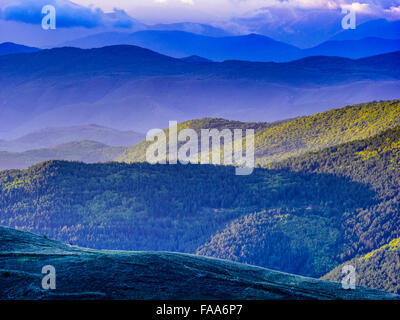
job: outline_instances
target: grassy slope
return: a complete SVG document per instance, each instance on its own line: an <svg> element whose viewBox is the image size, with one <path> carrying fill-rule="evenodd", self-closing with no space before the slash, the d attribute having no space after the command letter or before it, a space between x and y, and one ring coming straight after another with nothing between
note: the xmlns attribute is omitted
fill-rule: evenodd
<svg viewBox="0 0 400 320"><path fill-rule="evenodd" d="M266 269L219 260L188 255L169 253L98 251L71 247L28 233L0 227L0 299L28 299L32 300L53 299L162 299L166 300L205 299L371 299L398 299L399 297L375 290L360 288L356 290L343 290L339 284L291 275ZM43 290L40 285L43 276L40 272L44 265L51 265L55 267L57 274L56 290Z"/></svg>

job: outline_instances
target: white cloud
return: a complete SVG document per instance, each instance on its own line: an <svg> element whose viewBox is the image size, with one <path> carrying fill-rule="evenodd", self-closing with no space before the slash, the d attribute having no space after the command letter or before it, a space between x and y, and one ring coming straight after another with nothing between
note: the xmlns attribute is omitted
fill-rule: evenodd
<svg viewBox="0 0 400 320"><path fill-rule="evenodd" d="M358 0L354 1L346 0L117 0L113 1L107 0L72 0L75 2L87 6L99 7L107 12L112 11L115 7L126 10L134 17L149 22L162 22L185 21L189 20L194 21L226 21L233 17L245 16L262 8L283 9L294 11L298 10L311 9L332 11L351 6L359 13L385 17L385 15L392 17L398 15L398 9L400 6L400 0Z"/></svg>

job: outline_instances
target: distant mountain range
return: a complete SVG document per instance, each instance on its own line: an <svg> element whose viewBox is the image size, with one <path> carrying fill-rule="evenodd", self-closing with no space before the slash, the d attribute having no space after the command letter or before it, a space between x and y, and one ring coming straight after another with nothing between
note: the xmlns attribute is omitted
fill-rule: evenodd
<svg viewBox="0 0 400 320"><path fill-rule="evenodd" d="M265 36L253 34L242 36L210 37L181 31L165 31L147 30L129 34L112 32L97 34L63 44L65 46L84 48L96 48L113 45L127 44L140 46L172 57L181 58L193 55L216 61L233 60L255 61L264 62L270 61L277 62L284 62L311 56L323 55L328 56L337 56L349 58L359 58L396 51L400 50L400 36L394 39L388 39L376 37L370 37L354 40L328 41L309 49L300 49L294 46L274 40Z"/></svg>
<svg viewBox="0 0 400 320"><path fill-rule="evenodd" d="M396 39L364 38L357 40L334 40L325 42L313 48L303 50L306 56L316 56L320 55L325 56L334 56L352 58L354 59L366 57L400 50L400 37Z"/></svg>
<svg viewBox="0 0 400 320"><path fill-rule="evenodd" d="M36 52L40 50L40 49L17 44L10 42L0 43L0 56L11 54L24 53Z"/></svg>
<svg viewBox="0 0 400 320"><path fill-rule="evenodd" d="M48 127L37 131L31 132L25 135L15 139L7 141L5 140L0 140L0 151L15 152L21 152L36 149L51 148L61 144L88 140L89 141L95 141L110 146L116 147L131 146L144 139L146 135L132 131L123 131L92 124L90 125L85 125L65 127Z"/></svg>
<svg viewBox="0 0 400 320"><path fill-rule="evenodd" d="M88 163L106 162L111 161L117 157L126 150L126 147L112 147L93 141L81 141L77 142L71 142L62 144L54 147L31 150L17 153L0 151L0 170L13 169L26 169L35 164L49 160L61 160L78 161Z"/></svg>
<svg viewBox="0 0 400 320"><path fill-rule="evenodd" d="M208 117L239 119L246 121L271 121L315 113L340 105L346 105L362 101L398 98L400 90L400 52L393 53L355 60L333 57L311 57L286 63L263 63L236 61L218 63L212 62L196 63L166 56L135 46L112 46L98 49L61 48L25 54L0 56L0 98L2 102L2 115L0 125L3 131L9 131L9 139L46 127L82 125L93 123L108 127L145 132L151 128L163 128L168 125L167 120L176 120L180 122L190 119Z"/></svg>
<svg viewBox="0 0 400 320"><path fill-rule="evenodd" d="M229 31L216 27L210 25L190 22L184 22L180 23L162 24L148 25L147 30L173 31L182 31L210 37L223 37L233 35Z"/></svg>
<svg viewBox="0 0 400 320"><path fill-rule="evenodd" d="M289 61L301 57L301 50L295 47L272 39L264 36L253 34L242 36L220 37L210 37L179 31L158 31L150 30L148 31L142 31L130 34L116 33L105 33L91 36L64 44L66 46L85 48L96 48L108 45L118 45L122 44L135 45L177 58L195 55L216 61L233 60L258 61L278 61L276 62Z"/></svg>
<svg viewBox="0 0 400 320"><path fill-rule="evenodd" d="M342 41L345 40L359 40L364 38L368 38L372 37L384 39L400 39L400 20L390 21L383 19L379 19L375 20L371 20L359 25L357 25L356 29L352 29L342 30L330 39L333 40Z"/></svg>

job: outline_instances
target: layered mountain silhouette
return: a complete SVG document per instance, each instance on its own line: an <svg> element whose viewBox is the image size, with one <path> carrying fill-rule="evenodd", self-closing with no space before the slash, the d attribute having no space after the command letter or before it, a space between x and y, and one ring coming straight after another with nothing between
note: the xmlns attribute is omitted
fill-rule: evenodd
<svg viewBox="0 0 400 320"><path fill-rule="evenodd" d="M40 49L17 44L10 42L0 43L0 56L11 54L25 53L36 52L40 50Z"/></svg>
<svg viewBox="0 0 400 320"><path fill-rule="evenodd" d="M400 39L400 20L389 21L385 19L377 19L368 21L357 26L356 29L352 29L342 30L330 39L333 40L360 40L360 39L373 37L385 39Z"/></svg>
<svg viewBox="0 0 400 320"><path fill-rule="evenodd" d="M0 151L0 170L13 169L25 169L35 164L48 160L62 160L79 161L87 163L107 162L113 160L125 151L126 151L126 147L113 147L94 141L76 141L58 145L53 147L37 149L21 152L10 152Z"/></svg>
<svg viewBox="0 0 400 320"><path fill-rule="evenodd" d="M262 61L286 61L293 60L299 57L300 50L295 47L272 39L264 36L253 34L242 36L218 37L209 37L181 31L162 31L151 30L147 31L142 31L130 34L118 33L105 33L87 37L63 44L67 46L85 48L93 48L111 45L118 45L123 44L136 45L145 48L170 56L181 58L188 56L197 55L214 61L233 60Z"/></svg>
<svg viewBox="0 0 400 320"><path fill-rule="evenodd" d="M355 40L333 40L325 42L313 48L302 50L308 56L315 56L319 55L344 57L356 59L390 52L399 51L400 49L400 38L392 39L370 38L372 37Z"/></svg>
<svg viewBox="0 0 400 320"><path fill-rule="evenodd" d="M59 145L72 142L87 141L94 141L98 143L115 147L125 146L125 147L134 145L145 138L145 135L134 131L122 131L102 126L91 124L87 125L64 127L49 127L36 131L32 132L12 140L0 140L0 151L15 152L21 152L34 149L50 148Z"/></svg>
<svg viewBox="0 0 400 320"><path fill-rule="evenodd" d="M315 47L302 50L294 46L283 43L262 35L252 34L241 36L212 37L179 31L169 31L148 30L132 33L123 33L113 32L97 34L62 44L66 46L85 48L96 48L113 45L135 45L145 48L170 56L178 58L195 55L214 61L235 60L266 62L284 62L311 56L325 55L352 58L359 58L396 51L400 50L400 35L394 38L366 37L354 39L346 39L327 41Z"/></svg>
<svg viewBox="0 0 400 320"><path fill-rule="evenodd" d="M128 130L146 132L151 128L166 128L167 119L180 121L205 117L222 117L247 121L271 121L324 111L338 105L344 105L365 101L397 98L400 86L399 73L400 56L398 52L355 60L333 57L311 57L286 63L262 63L238 61L195 63L173 58L135 46L112 46L96 49L61 48L26 54L11 55L0 57L0 95L3 115L0 120L2 131L8 131L11 139L45 127L84 125L91 123Z"/></svg>

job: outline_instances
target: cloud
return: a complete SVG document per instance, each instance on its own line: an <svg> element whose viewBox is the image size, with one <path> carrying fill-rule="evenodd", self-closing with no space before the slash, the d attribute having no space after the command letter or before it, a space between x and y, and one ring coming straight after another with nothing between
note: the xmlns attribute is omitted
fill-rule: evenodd
<svg viewBox="0 0 400 320"><path fill-rule="evenodd" d="M9 21L15 21L33 24L40 24L43 18L42 9L44 5L51 5L55 7L56 13L57 28L64 28L79 27L92 28L104 26L113 26L121 28L131 28L135 21L126 14L125 10L115 9L110 13L105 13L102 9L93 7L87 7L81 6L66 0L24 0L22 1L15 1L4 6L1 13L1 19Z"/></svg>
<svg viewBox="0 0 400 320"><path fill-rule="evenodd" d="M342 8L352 8L360 15L378 18L395 19L400 19L400 0L265 0L113 0L73 0L73 2L66 0L0 0L0 5L3 9L0 18L7 20L19 21L34 24L40 24L42 18L41 9L44 5L51 4L55 6L57 11L57 28L65 28L79 26L87 28L92 28L101 26L123 28L130 28L138 22L130 17L128 13L148 23L167 23L189 21L219 25L223 23L236 25L236 29L248 29L248 23L256 24L258 20L265 20L265 23L284 24L289 23L291 19L306 15L310 12L318 12L324 21L323 16L336 12L340 13ZM116 5L121 9L114 9ZM244 25L237 25L241 21ZM251 23L251 17L255 17Z"/></svg>

